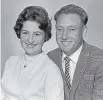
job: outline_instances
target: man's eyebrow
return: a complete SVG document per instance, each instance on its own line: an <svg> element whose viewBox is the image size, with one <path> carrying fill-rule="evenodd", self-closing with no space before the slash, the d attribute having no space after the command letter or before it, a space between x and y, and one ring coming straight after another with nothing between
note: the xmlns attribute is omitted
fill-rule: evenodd
<svg viewBox="0 0 103 100"><path fill-rule="evenodd" d="M67 27L69 28L76 28L76 26L72 25L70 26Z"/></svg>
<svg viewBox="0 0 103 100"><path fill-rule="evenodd" d="M27 30L22 30L20 31L24 31L29 32Z"/></svg>
<svg viewBox="0 0 103 100"><path fill-rule="evenodd" d="M70 27L76 27L74 26L67 26Z"/></svg>
<svg viewBox="0 0 103 100"><path fill-rule="evenodd" d="M59 27L63 27L59 25L60 26L56 25L54 26Z"/></svg>

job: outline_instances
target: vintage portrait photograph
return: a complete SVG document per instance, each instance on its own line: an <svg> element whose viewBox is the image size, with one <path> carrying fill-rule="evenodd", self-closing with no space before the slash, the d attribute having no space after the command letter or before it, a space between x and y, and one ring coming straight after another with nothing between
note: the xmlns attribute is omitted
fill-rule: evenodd
<svg viewBox="0 0 103 100"><path fill-rule="evenodd" d="M1 68L0 77L0 100L103 100L103 0L1 0L1 65L0 70Z"/></svg>

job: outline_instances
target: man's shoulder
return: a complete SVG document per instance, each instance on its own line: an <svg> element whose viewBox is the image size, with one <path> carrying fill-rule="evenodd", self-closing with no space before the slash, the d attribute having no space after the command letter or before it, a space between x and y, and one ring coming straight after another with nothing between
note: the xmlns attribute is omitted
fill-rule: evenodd
<svg viewBox="0 0 103 100"><path fill-rule="evenodd" d="M97 47L92 45L89 45L89 49L92 55L98 56L102 56L103 58L103 49Z"/></svg>
<svg viewBox="0 0 103 100"><path fill-rule="evenodd" d="M99 57L99 55L102 56L103 56L103 49L101 49L95 46L84 41L83 46L82 52L83 50L86 54L89 50L89 54L92 56L93 55L94 56L98 55Z"/></svg>
<svg viewBox="0 0 103 100"><path fill-rule="evenodd" d="M94 64L93 62L97 62L101 64L102 61L103 63L103 49L101 49L95 46L90 44L86 44L88 46L85 47L85 51L87 51L83 53L86 53L83 55L87 54L85 55L89 54L88 57L88 59L91 59L88 61Z"/></svg>
<svg viewBox="0 0 103 100"><path fill-rule="evenodd" d="M49 52L47 53L49 54L47 54L49 58L56 62L58 58L59 58L61 53L61 49L59 48L57 48Z"/></svg>
<svg viewBox="0 0 103 100"><path fill-rule="evenodd" d="M48 56L56 55L59 51L60 53L60 48L57 48L47 53Z"/></svg>

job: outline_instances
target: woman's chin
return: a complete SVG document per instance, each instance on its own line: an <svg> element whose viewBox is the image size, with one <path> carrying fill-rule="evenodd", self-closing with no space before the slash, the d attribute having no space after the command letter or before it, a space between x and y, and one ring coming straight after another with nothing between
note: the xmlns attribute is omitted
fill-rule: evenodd
<svg viewBox="0 0 103 100"><path fill-rule="evenodd" d="M29 51L25 51L26 54L32 56L33 56L37 55L41 53L38 49L38 51L33 51L27 50Z"/></svg>
<svg viewBox="0 0 103 100"><path fill-rule="evenodd" d="M25 50L25 54L29 55L33 56L31 55L36 55L36 52L29 49L27 50Z"/></svg>

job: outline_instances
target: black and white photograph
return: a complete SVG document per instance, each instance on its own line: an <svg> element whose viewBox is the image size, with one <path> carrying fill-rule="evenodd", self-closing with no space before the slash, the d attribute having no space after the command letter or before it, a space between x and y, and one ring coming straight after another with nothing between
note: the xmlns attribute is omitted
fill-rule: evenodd
<svg viewBox="0 0 103 100"><path fill-rule="evenodd" d="M103 100L103 20L103 0L1 0L1 58L0 89L0 100Z"/></svg>

